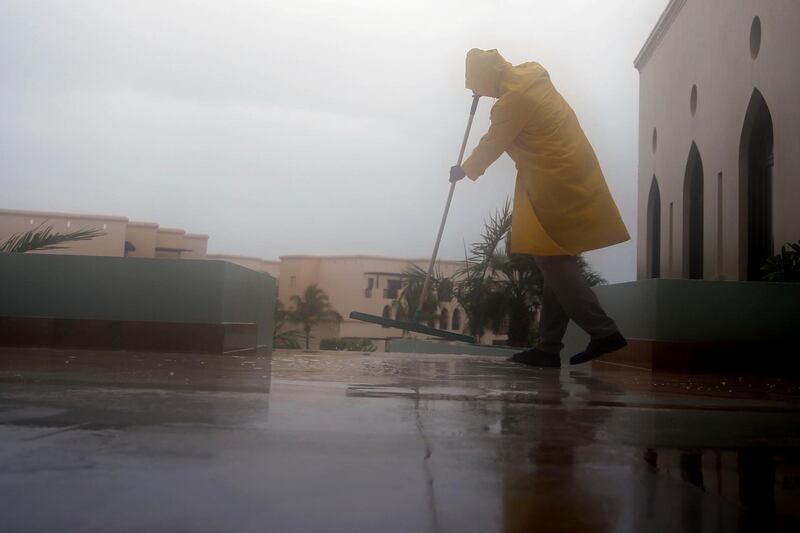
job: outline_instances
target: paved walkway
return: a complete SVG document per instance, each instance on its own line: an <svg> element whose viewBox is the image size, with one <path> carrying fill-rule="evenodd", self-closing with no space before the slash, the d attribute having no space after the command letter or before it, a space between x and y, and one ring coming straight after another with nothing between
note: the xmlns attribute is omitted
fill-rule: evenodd
<svg viewBox="0 0 800 533"><path fill-rule="evenodd" d="M107 353L6 349L0 353L0 501L3 531L333 531L340 532L507 531L792 531L800 525L800 391L792 381L735 376L654 376L615 367L556 371L520 367L492 357L390 354L278 353L271 357Z"/></svg>

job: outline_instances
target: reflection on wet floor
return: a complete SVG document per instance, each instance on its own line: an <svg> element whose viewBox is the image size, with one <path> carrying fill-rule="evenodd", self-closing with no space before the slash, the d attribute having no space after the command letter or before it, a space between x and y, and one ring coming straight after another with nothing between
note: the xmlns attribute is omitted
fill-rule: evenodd
<svg viewBox="0 0 800 533"><path fill-rule="evenodd" d="M654 376L623 369L529 369L493 357L342 353L206 356L163 354L122 354L39 350L0 357L0 495L9 532L37 529L128 531L147 529L324 531L791 531L800 529L800 399L795 381L737 376ZM44 512L22 512L45 501ZM146 505L147 516L132 511Z"/></svg>
<svg viewBox="0 0 800 533"><path fill-rule="evenodd" d="M761 448L752 449L706 450L651 449L644 450L644 459L655 473L689 484L707 493L741 504L743 508L759 518L753 520L752 527L774 524L772 515L800 518L797 498L800 485L800 458L795 450L777 450Z"/></svg>

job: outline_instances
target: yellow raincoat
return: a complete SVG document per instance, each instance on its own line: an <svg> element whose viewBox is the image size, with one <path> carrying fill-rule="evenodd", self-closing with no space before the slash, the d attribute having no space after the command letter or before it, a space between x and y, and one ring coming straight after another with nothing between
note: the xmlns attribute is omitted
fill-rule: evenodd
<svg viewBox="0 0 800 533"><path fill-rule="evenodd" d="M485 51L473 49L466 56L466 87L478 95L499 98L491 110L491 126L462 166L468 178L475 180L505 151L517 166L511 247L513 252L544 256L559 255L573 255L627 241L630 237L609 191L594 151L581 128L575 113L554 87L546 70L535 61L512 67L496 50Z"/></svg>

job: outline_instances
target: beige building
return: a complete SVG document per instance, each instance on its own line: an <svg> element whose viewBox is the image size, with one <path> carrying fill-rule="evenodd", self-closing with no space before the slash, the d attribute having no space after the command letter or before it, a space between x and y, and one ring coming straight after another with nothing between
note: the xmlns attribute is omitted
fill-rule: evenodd
<svg viewBox="0 0 800 533"><path fill-rule="evenodd" d="M796 206L800 193L800 66L797 56L800 45L800 3L796 0L671 0L634 63L640 74L640 107L637 277L751 280L760 279L759 268L783 243L800 240L800 210Z"/></svg>
<svg viewBox="0 0 800 533"><path fill-rule="evenodd" d="M320 339L327 337L357 337L375 339L402 336L402 331L348 318L351 311L356 311L381 316L396 318L396 308L394 304L402 289L403 273L413 265L427 270L429 259L409 259L363 255L343 256L316 256L295 255L280 257L279 299L290 309L293 296L301 296L308 286L316 284L327 293L333 306L343 317L341 324L326 324L314 331L314 345L318 346ZM447 302L440 302L438 320L432 325L436 328L460 332L466 329L466 315L455 299ZM438 272L444 277L452 277L463 264L459 261L437 261Z"/></svg>
<svg viewBox="0 0 800 533"><path fill-rule="evenodd" d="M87 241L78 241L67 244L63 249L32 252L50 254L126 257L203 259L206 258L208 235L186 233L183 229L163 228L154 223L129 221L126 217L67 213L31 211L0 209L0 243L13 235L39 228L43 229L52 226L53 231L59 233L68 233L83 229L97 229L105 234Z"/></svg>
<svg viewBox="0 0 800 533"><path fill-rule="evenodd" d="M13 235L37 228L52 226L54 232L65 233L88 228L99 230L106 234L91 240L71 242L63 249L34 252L48 254L156 258L206 259L227 261L260 272L268 273L277 279L279 272L279 262L245 256L207 253L209 235L189 233L182 229L160 227L158 223L130 221L127 217L0 209L0 243Z"/></svg>
<svg viewBox="0 0 800 533"><path fill-rule="evenodd" d="M113 256L123 256L125 252L125 242L127 237L128 221L126 217L46 212L0 209L0 242L4 242L13 235L26 232L40 227L43 229L51 225L54 232L64 233L71 232L86 228L92 228L102 231L106 235L87 241L79 241L71 244L66 248L38 253L70 255Z"/></svg>

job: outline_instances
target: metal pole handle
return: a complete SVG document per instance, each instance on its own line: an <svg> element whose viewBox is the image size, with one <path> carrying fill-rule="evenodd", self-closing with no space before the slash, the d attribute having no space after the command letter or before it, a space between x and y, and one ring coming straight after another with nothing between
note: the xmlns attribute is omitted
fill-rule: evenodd
<svg viewBox="0 0 800 533"><path fill-rule="evenodd" d="M457 182L451 182L450 188L438 232L433 252L422 289L417 309L414 315L414 322L420 322L422 318L422 314L425 298L428 292L440 244L450 207L455 188ZM457 162L458 167L462 164L464 154L480 96L474 93L470 110L470 114L462 142Z"/></svg>

